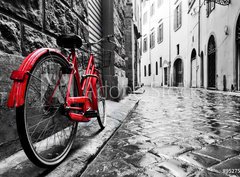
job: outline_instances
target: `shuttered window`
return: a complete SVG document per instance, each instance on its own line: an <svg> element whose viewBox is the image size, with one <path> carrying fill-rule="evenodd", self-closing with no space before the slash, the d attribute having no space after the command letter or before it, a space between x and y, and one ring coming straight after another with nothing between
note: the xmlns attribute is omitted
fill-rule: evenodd
<svg viewBox="0 0 240 177"><path fill-rule="evenodd" d="M101 17L102 11L101 0L88 0L88 8L89 32L89 42L93 42L98 40L102 38L102 15ZM96 64L99 65L101 65L102 61L102 46L101 44L97 44L97 45L92 46L92 51L94 52L96 60Z"/></svg>
<svg viewBox="0 0 240 177"><path fill-rule="evenodd" d="M207 5L207 18L209 16L211 12L215 9L215 2L213 1L214 2L209 2L208 0Z"/></svg>
<svg viewBox="0 0 240 177"><path fill-rule="evenodd" d="M147 50L147 37L145 37L143 41L143 52L146 52Z"/></svg>
<svg viewBox="0 0 240 177"><path fill-rule="evenodd" d="M153 31L150 35L150 47L152 50L155 46L155 31Z"/></svg>
<svg viewBox="0 0 240 177"><path fill-rule="evenodd" d="M182 23L182 2L180 2L178 6L175 8L174 13L174 31L176 31L181 27Z"/></svg>
<svg viewBox="0 0 240 177"><path fill-rule="evenodd" d="M158 28L158 31L157 42L160 43L163 41L163 24L160 24Z"/></svg>

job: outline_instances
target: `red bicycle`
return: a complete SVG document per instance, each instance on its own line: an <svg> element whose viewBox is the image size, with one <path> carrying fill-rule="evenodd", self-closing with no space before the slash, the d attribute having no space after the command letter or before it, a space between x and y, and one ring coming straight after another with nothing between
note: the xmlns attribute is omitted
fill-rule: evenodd
<svg viewBox="0 0 240 177"><path fill-rule="evenodd" d="M16 120L18 133L22 147L29 159L35 164L41 167L48 167L57 165L66 157L71 148L78 126L78 122L83 122L87 123L93 121L96 117L101 129L105 127L106 120L105 105L105 94L100 72L96 67L94 63L94 56L91 52L87 67L84 75L80 76L78 69L78 63L75 48L81 48L83 44L81 38L76 35L61 35L57 40L57 44L62 47L71 49L71 52L67 58L58 51L54 49L46 48L38 49L26 57L19 69L12 72L11 78L14 82L8 100L8 107L12 108L16 106ZM87 43L88 47L106 40L110 42L111 35L93 43Z"/></svg>

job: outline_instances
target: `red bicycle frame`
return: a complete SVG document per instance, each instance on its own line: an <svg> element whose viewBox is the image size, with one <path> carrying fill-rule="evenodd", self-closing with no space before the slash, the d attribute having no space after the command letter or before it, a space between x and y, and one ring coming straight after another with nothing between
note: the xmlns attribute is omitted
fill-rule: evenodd
<svg viewBox="0 0 240 177"><path fill-rule="evenodd" d="M27 56L24 60L19 69L12 72L11 78L14 82L11 90L9 96L8 103L8 107L12 108L14 107L19 107L23 105L25 101L25 93L30 71L35 64L43 55L50 54L55 54L63 58L69 62L69 66L71 66L71 70L69 78L69 82L67 87L66 100L64 107L68 112L69 117L73 120L81 122L85 122L90 120L90 118L86 117L85 114L88 111L93 111L97 112L98 108L97 88L96 87L97 81L99 81L100 90L103 94L103 88L100 77L100 72L95 68L94 61L94 55L90 53L89 61L84 76L80 77L78 69L78 64L75 50L73 49L67 59L59 52L56 50L47 48L43 48L35 51ZM77 92L79 96L77 97L70 96L70 91L73 84L73 80L74 76L76 80ZM50 104L52 99L53 98L61 79L58 80L52 95L49 100ZM82 107L77 107L71 106L74 104L82 104ZM73 113L74 110L82 112L80 113ZM91 99L87 96L91 93L92 96Z"/></svg>
<svg viewBox="0 0 240 177"><path fill-rule="evenodd" d="M85 74L81 79L78 70L78 65L75 50L72 50L71 54L69 55L68 60L70 62L71 57L72 59L73 68L71 72L67 90L66 97L66 104L65 108L71 110L78 110L83 112L83 114L79 114L70 112L69 115L73 120L83 122L88 121L91 119L84 116L84 113L90 110L92 111L96 111L97 113L98 107L97 89L96 87L97 81L99 81L100 89L101 93L103 90L102 84L101 82L100 75L99 71L95 68L94 61L94 55L92 54L91 53L88 61L88 65L85 72ZM73 80L74 76L76 78L79 97L71 97L70 95L70 91L73 84ZM72 105L77 103L78 104L82 104L85 106L81 107L73 107ZM92 94L91 101L88 96L91 92L91 96ZM85 90L85 95L84 93Z"/></svg>

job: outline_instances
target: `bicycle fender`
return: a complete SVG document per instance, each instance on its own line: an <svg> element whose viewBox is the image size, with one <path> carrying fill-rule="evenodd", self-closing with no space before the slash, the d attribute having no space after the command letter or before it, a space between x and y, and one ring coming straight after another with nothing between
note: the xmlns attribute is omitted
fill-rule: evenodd
<svg viewBox="0 0 240 177"><path fill-rule="evenodd" d="M28 80L29 76L27 73L31 71L36 62L44 55L50 52L52 54L60 55L62 57L67 60L65 56L64 56L57 50L49 48L42 48L36 50L27 56L23 61L18 70L13 71L10 78L14 81L9 94L8 99L7 106L10 108L19 107L23 105L25 100L25 93Z"/></svg>

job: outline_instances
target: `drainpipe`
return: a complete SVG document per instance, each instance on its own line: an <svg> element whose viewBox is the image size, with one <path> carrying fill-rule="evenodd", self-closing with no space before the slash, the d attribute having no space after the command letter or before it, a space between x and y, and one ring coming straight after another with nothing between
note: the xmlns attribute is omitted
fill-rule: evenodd
<svg viewBox="0 0 240 177"><path fill-rule="evenodd" d="M135 62L135 40L134 27L134 23L132 20L131 24L132 30L131 29L132 36L132 40L131 38L132 42L132 88L134 92L135 90L135 69L136 69L134 64Z"/></svg>
<svg viewBox="0 0 240 177"><path fill-rule="evenodd" d="M201 45L200 47L201 43L201 12L200 14L201 8L201 0L197 0L199 1L198 16L198 58L201 57ZM197 84L196 82L196 87L198 87L198 81L197 77L198 79L199 69L200 67L197 63L198 63L197 61L199 60L196 60L197 68L195 69L197 69L196 76L196 80ZM200 65L201 60L199 63ZM201 82L200 79L198 80ZM199 78L201 78L200 76ZM201 85L201 83L199 84Z"/></svg>
<svg viewBox="0 0 240 177"><path fill-rule="evenodd" d="M171 79L169 78L171 78L170 75L171 61L171 1L169 0L169 59L168 68L169 68L168 75L169 75L168 82L168 86L170 86Z"/></svg>
<svg viewBox="0 0 240 177"><path fill-rule="evenodd" d="M200 44L201 40L200 42L201 36L200 31L201 33L200 29L201 31L200 27L201 29L201 22L200 24L201 20L200 22L201 18L201 13L200 15L201 7L201 0L199 0L199 4L198 15L198 56L201 57L200 45L201 43Z"/></svg>

